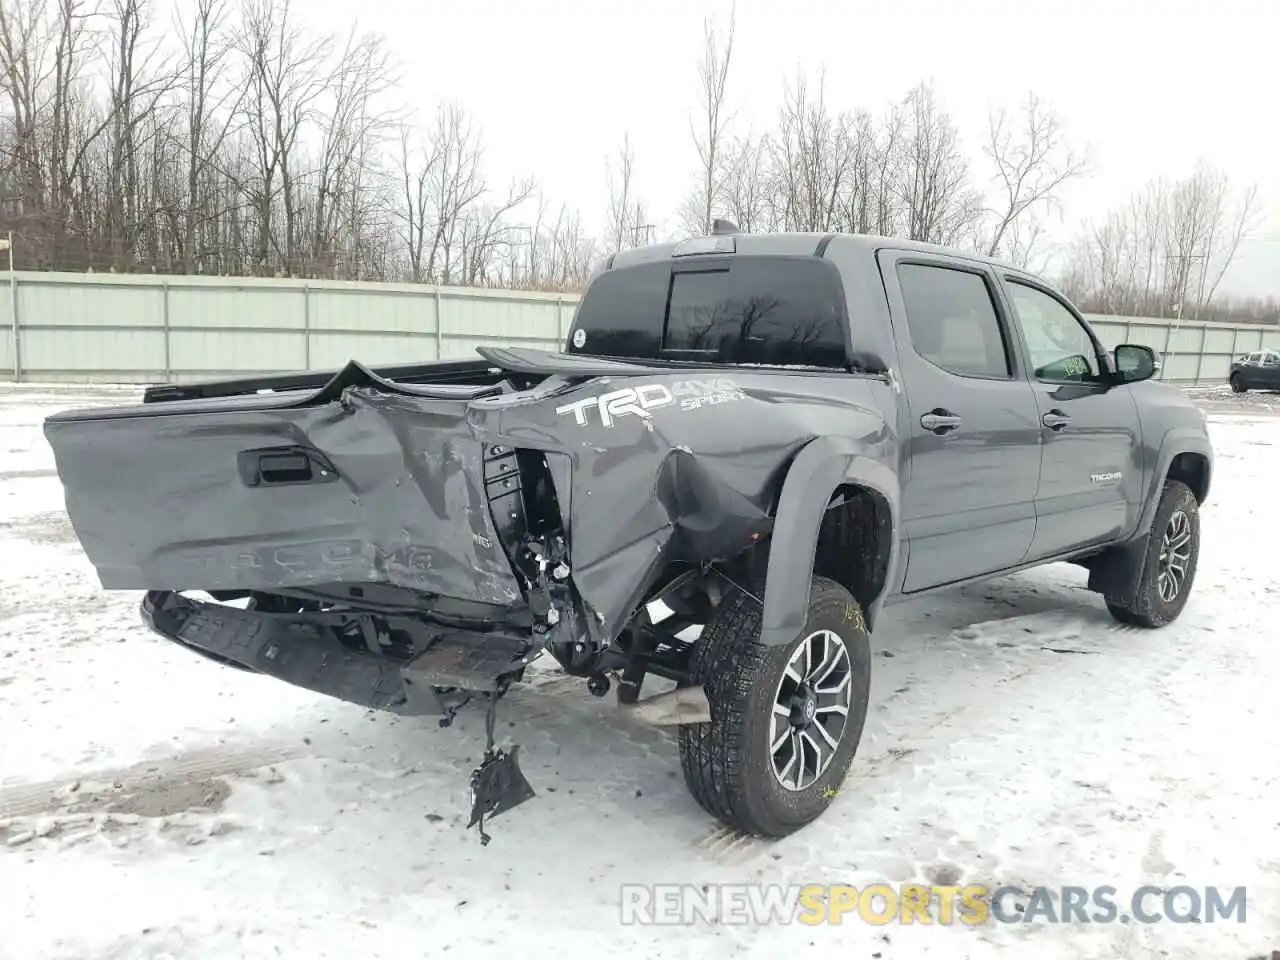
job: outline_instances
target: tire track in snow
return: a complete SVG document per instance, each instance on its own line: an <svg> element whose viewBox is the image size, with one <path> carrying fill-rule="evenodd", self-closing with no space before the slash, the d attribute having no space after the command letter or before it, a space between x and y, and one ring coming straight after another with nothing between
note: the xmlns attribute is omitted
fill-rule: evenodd
<svg viewBox="0 0 1280 960"><path fill-rule="evenodd" d="M125 767L88 772L47 781L0 788L0 818L26 816L69 806L79 797L81 789L98 794L123 795L164 786L228 776L242 775L263 767L303 757L310 751L288 746L242 748L218 747L195 750L169 758L145 761Z"/></svg>

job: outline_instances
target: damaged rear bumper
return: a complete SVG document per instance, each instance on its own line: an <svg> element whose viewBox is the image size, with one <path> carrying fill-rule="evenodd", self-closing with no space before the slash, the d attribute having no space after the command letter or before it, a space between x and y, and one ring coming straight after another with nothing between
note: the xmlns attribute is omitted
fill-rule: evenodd
<svg viewBox="0 0 1280 960"><path fill-rule="evenodd" d="M491 692L510 677L516 677L540 653L528 639L505 634L440 628L426 648L408 660L355 649L341 640L338 630L359 615L349 613L276 613L248 610L197 600L169 591L147 592L140 606L143 619L157 634L220 663L263 674L317 693L368 708L409 716L445 714L470 692Z"/></svg>

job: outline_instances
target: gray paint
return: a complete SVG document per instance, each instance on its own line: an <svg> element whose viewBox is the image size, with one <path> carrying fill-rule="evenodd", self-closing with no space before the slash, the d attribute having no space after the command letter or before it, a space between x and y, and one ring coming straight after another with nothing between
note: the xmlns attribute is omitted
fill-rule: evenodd
<svg viewBox="0 0 1280 960"><path fill-rule="evenodd" d="M627 370L626 366L562 362L513 351L508 362L529 362L551 375L535 390L465 398L432 396L440 387L409 392L353 366L345 374L353 385L316 394L164 403L59 414L46 422L73 527L106 589L258 589L338 583L381 583L491 604L518 604L521 597L484 498L481 463L483 445L527 448L561 456L571 464L571 479L561 472L561 501L568 500L573 585L610 637L620 630L646 583L665 561L730 559L770 530L779 483L794 455L817 437L843 435L877 463L895 458L895 438L883 422L875 394L890 390L884 381L863 377L795 376L756 372L607 375L569 384L561 372ZM288 445L321 450L337 472L336 482L256 488L244 485L236 466L240 452ZM671 394L675 402L602 425L598 403L582 407L586 424L559 409L633 387ZM684 409L709 394L719 394L724 402Z"/></svg>
<svg viewBox="0 0 1280 960"><path fill-rule="evenodd" d="M1001 284L1019 272L998 263L922 245L837 236L824 249L843 277L849 305L852 349L882 358L889 376L758 369L680 370L525 350L481 350L486 362L509 375L543 378L534 388L393 384L352 363L320 390L66 413L46 421L73 526L105 587L130 589L271 588L326 583L384 583L487 604L519 604L521 595L484 496L482 458L486 444L546 452L571 539L571 583L595 639L614 639L665 563L727 561L772 532L763 628L767 642L789 642L803 621L819 521L835 487L851 482L877 491L892 508L890 570L886 589L869 604L868 618L896 598L1144 537L1168 466L1179 452L1213 458L1202 416L1183 394L1154 383L1087 387L1033 382L1026 347ZM928 364L911 347L891 264L902 258L957 265L980 272L996 290L1014 351L1013 377L993 381L954 376ZM245 487L235 465L241 451L281 445L308 447L327 455L338 475L327 483L271 489ZM740 252L812 253L821 236L741 237ZM945 437L923 430L919 417L934 408L955 412L963 424ZM657 247L618 255L616 268L670 254ZM1061 434L1044 427L1041 416L1056 409L1071 417ZM1120 472L1120 483L1095 483L1091 476Z"/></svg>

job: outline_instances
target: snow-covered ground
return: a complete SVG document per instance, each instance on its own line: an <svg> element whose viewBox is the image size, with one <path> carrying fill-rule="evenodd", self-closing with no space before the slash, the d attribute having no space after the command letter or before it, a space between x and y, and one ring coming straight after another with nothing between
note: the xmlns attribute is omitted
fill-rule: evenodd
<svg viewBox="0 0 1280 960"><path fill-rule="evenodd" d="M1274 492L1280 480L1280 420L1262 405L1254 415L1217 393L1205 394L1218 460L1195 595L1180 621L1157 633L1117 629L1076 568L1049 568L894 608L877 631L873 706L851 778L822 821L778 844L735 837L704 815L684 791L672 736L632 725L576 682L547 671L503 704L501 735L517 742L538 798L492 822L488 848L465 826L468 774L482 747L482 717L465 713L454 727L376 714L213 665L142 630L133 594L102 593L68 526L41 419L60 407L113 402L136 393L0 387L0 959L521 956L564 958L778 956L794 949L820 957L1249 958L1280 948L1280 641ZM864 925L621 925L622 884L946 882L1118 888L1120 898L1143 884L1248 887L1248 921L1205 924Z"/></svg>

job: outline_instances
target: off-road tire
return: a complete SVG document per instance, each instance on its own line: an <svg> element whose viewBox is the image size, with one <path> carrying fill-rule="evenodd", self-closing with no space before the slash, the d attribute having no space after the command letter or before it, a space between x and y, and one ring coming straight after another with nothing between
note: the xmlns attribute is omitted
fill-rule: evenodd
<svg viewBox="0 0 1280 960"><path fill-rule="evenodd" d="M1248 388L1246 387L1242 378L1239 373L1234 373L1229 377L1229 382L1233 392L1238 394L1246 392Z"/></svg>
<svg viewBox="0 0 1280 960"><path fill-rule="evenodd" d="M1159 628L1172 622L1182 613L1193 587L1198 562L1200 539L1199 504L1191 490L1182 482L1170 479L1164 485L1148 539L1147 551L1134 597L1125 604L1107 597L1107 607L1112 616L1122 624L1147 628ZM1190 557L1185 578L1176 596L1169 603L1161 596L1158 584L1165 534L1169 530L1171 518L1181 510L1190 522Z"/></svg>
<svg viewBox="0 0 1280 960"><path fill-rule="evenodd" d="M710 723L681 726L678 736L683 775L693 797L708 813L735 829L758 836L783 837L814 821L828 808L844 781L862 733L868 703L870 679L870 644L862 608L847 590L829 579L813 578L805 629L792 643L770 647L760 641L762 610L759 602L738 589L727 594L700 636L691 657L691 681L704 685L713 719ZM769 747L775 692L792 656L807 638L827 629L840 638L848 654L850 695L845 727L828 767L810 784L799 790L784 788L775 774Z"/></svg>

